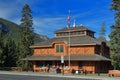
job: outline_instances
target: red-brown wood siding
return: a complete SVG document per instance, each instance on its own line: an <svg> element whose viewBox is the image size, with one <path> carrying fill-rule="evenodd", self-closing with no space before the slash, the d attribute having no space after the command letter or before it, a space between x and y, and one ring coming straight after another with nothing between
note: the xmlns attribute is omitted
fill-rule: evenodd
<svg viewBox="0 0 120 80"><path fill-rule="evenodd" d="M52 47L46 47L40 48L42 47L38 48L35 48L34 51L34 55L52 55L56 56L67 55L68 53L68 46L64 43L56 43L52 45L54 46ZM70 53L73 54L94 54L95 52L94 53L95 49L94 51L95 47L93 46L73 46L71 47L70 48ZM63 45L64 47L64 52L62 53L57 53L56 50L56 45Z"/></svg>

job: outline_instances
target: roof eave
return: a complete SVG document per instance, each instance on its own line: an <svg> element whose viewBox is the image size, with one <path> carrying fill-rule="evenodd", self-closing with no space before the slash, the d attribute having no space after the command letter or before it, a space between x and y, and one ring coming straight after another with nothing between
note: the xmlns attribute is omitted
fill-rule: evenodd
<svg viewBox="0 0 120 80"><path fill-rule="evenodd" d="M93 45L101 45L99 44L72 44L69 46L87 46L90 45L88 46ZM39 46L30 46L30 48L39 48L48 47L52 47L52 43L51 45L47 45ZM65 43L67 44L66 41Z"/></svg>
<svg viewBox="0 0 120 80"><path fill-rule="evenodd" d="M48 47L52 47L52 45L46 45L44 46L30 46L30 48L39 48Z"/></svg>

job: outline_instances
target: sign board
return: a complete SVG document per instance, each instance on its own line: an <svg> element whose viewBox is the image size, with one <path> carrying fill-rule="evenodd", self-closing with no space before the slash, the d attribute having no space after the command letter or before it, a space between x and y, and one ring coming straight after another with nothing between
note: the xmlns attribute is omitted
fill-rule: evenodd
<svg viewBox="0 0 120 80"><path fill-rule="evenodd" d="M61 56L61 63L64 63L64 56Z"/></svg>

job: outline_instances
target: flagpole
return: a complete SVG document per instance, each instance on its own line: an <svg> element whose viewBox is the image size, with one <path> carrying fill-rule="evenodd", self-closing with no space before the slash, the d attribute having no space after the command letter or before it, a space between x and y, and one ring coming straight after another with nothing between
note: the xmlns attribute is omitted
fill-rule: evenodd
<svg viewBox="0 0 120 80"><path fill-rule="evenodd" d="M68 31L69 33L68 36L69 34L68 39L68 58L69 70L70 68L70 57L71 59L70 54L70 11L69 9L68 18Z"/></svg>
<svg viewBox="0 0 120 80"><path fill-rule="evenodd" d="M70 57L71 59L70 54L70 28L69 31L69 69L70 67Z"/></svg>

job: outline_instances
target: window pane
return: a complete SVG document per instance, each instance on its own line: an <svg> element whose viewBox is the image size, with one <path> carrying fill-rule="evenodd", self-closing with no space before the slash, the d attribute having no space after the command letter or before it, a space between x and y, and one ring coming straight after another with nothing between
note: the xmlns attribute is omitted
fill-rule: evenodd
<svg viewBox="0 0 120 80"><path fill-rule="evenodd" d="M60 45L60 52L64 52L64 50L63 45Z"/></svg>
<svg viewBox="0 0 120 80"><path fill-rule="evenodd" d="M80 34L80 32L77 32L77 34Z"/></svg>
<svg viewBox="0 0 120 80"><path fill-rule="evenodd" d="M59 36L59 34L56 34L56 36Z"/></svg>
<svg viewBox="0 0 120 80"><path fill-rule="evenodd" d="M82 30L82 34L85 34L84 30L83 32Z"/></svg>
<svg viewBox="0 0 120 80"><path fill-rule="evenodd" d="M56 52L59 52L59 45L56 45Z"/></svg>

